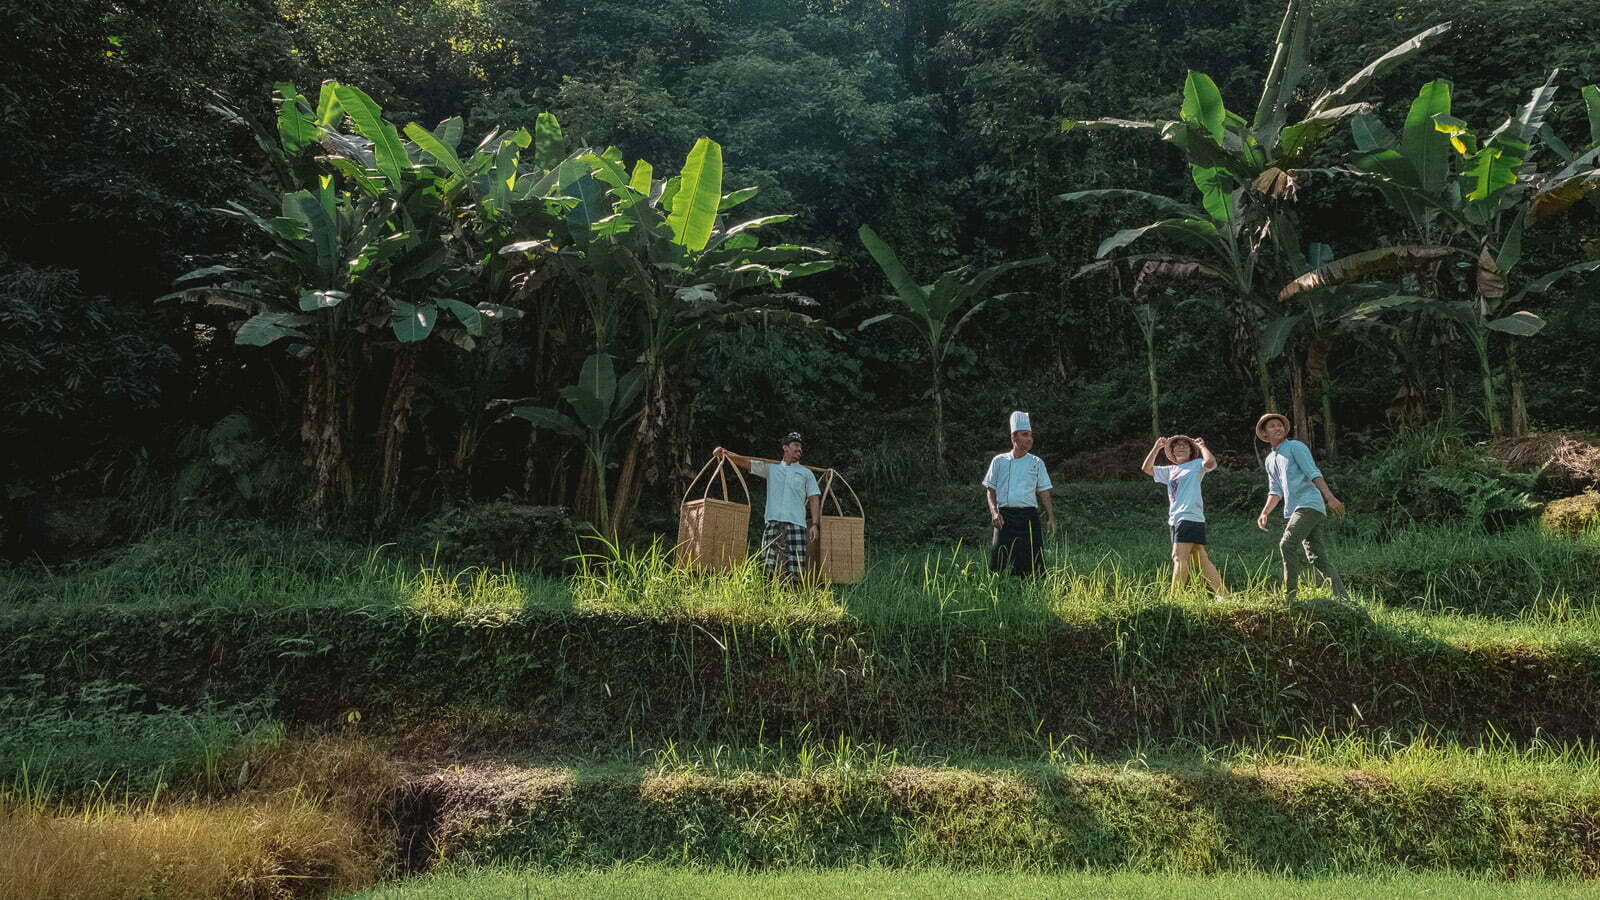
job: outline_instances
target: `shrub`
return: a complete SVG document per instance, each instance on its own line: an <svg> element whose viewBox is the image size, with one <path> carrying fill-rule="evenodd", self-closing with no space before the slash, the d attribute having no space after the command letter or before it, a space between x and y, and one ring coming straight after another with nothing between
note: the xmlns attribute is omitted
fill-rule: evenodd
<svg viewBox="0 0 1600 900"><path fill-rule="evenodd" d="M1589 492L1583 494L1552 501L1547 504L1541 516L1541 527L1546 533L1567 534L1579 534L1600 527L1600 494Z"/></svg>
<svg viewBox="0 0 1600 900"><path fill-rule="evenodd" d="M1538 473L1512 473L1452 425L1437 423L1401 430L1368 461L1366 476L1345 484L1347 502L1354 500L1361 509L1390 510L1391 523L1463 521L1470 525L1497 529L1532 518L1538 505L1530 498Z"/></svg>
<svg viewBox="0 0 1600 900"><path fill-rule="evenodd" d="M425 524L419 532L425 553L433 553L440 562L493 569L503 566L554 574L570 568L568 560L578 552L577 540L580 528L565 507L529 505L499 501L464 506L449 510Z"/></svg>

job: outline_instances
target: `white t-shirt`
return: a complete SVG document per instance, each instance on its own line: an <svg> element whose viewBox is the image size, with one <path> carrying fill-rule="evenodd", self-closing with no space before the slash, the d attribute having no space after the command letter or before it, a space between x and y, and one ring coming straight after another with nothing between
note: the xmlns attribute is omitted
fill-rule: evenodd
<svg viewBox="0 0 1600 900"><path fill-rule="evenodd" d="M820 494L819 484L810 469L801 464L771 463L760 460L751 460L751 473L768 481L765 511L765 518L767 522L778 521L802 526L806 525L806 499Z"/></svg>
<svg viewBox="0 0 1600 900"><path fill-rule="evenodd" d="M1018 458L1007 452L994 456L983 482L984 487L996 490L998 507L1017 507L1038 508L1037 492L1051 490L1053 486L1043 461L1031 453Z"/></svg>
<svg viewBox="0 0 1600 900"><path fill-rule="evenodd" d="M1157 466L1152 469L1154 480L1167 487L1169 500L1169 525L1175 525L1182 521L1205 522L1204 507L1201 486L1201 481L1207 473L1203 459L1192 459L1182 464Z"/></svg>

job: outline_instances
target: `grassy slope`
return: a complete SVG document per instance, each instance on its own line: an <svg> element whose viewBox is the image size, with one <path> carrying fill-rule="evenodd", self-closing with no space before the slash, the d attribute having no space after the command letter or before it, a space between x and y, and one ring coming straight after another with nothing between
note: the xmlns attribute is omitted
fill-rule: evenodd
<svg viewBox="0 0 1600 900"><path fill-rule="evenodd" d="M1164 595L1164 531L1149 525L1145 485L1077 486L1048 578L1025 583L993 580L971 548L883 554L864 583L833 590L779 591L748 570L721 577L689 577L649 550L568 581L475 569L462 573L384 558L384 550L247 527L169 536L69 572L6 572L0 616L0 667L36 677L29 690L65 694L91 679L140 686L151 702L188 706L204 697L237 702L271 694L290 722L330 722L358 709L370 725L393 731L419 725L491 733L519 745L614 750L623 740L749 743L798 734L1026 756L1055 741L1106 749L1151 739L1201 742L1367 728L1417 734L1438 729L1468 739L1497 729L1513 736L1588 739L1600 736L1600 545L1594 538L1552 539L1527 529L1487 536L1446 529L1400 531L1379 542L1348 535L1339 550L1355 584L1388 585L1360 595L1371 620L1328 607L1286 612L1267 578L1270 540L1233 516L1218 517L1213 542L1238 594L1227 602Z"/></svg>
<svg viewBox="0 0 1600 900"><path fill-rule="evenodd" d="M1591 752L1563 741L1600 738L1600 546L1595 537L1555 541L1527 529L1489 536L1446 528L1382 532L1351 522L1338 549L1371 621L1322 606L1289 613L1271 590L1272 544L1235 510L1213 518L1212 547L1239 596L1164 598L1165 533L1140 484L1067 490L1049 578L1025 584L992 581L971 545L877 553L867 582L833 591L776 591L748 571L718 578L689 578L648 552L569 580L423 565L388 550L251 526L197 527L71 569L0 571L0 713L61 708L39 735L78 733L84 685L131 685L143 692L141 712L99 714L141 734L163 722L155 704L269 701L291 723L335 723L361 711L359 730L452 759L462 749L499 756L489 767L543 785L543 801L487 776L460 807L462 783L421 777L403 818L463 811L478 829L435 823L435 834L484 858L586 866L640 858L748 865L898 864L1069 869L1085 865L1187 870L1375 871L1394 864L1509 874L1593 875L1600 862L1600 810ZM634 879L656 879L671 893L686 875L646 870L571 882L436 882L441 890L630 891ZM1171 878L1127 888L1185 896L1208 888ZM1021 877L971 883L1005 896L1040 886ZM710 896L749 891L744 884L687 876ZM772 881L771 891L823 893L827 885ZM1280 882L1227 882L1232 890L1280 891ZM262 707L223 707L243 723ZM1430 734L1470 749L1436 751ZM946 892L932 873L922 894ZM877 526L887 540L905 522Z"/></svg>

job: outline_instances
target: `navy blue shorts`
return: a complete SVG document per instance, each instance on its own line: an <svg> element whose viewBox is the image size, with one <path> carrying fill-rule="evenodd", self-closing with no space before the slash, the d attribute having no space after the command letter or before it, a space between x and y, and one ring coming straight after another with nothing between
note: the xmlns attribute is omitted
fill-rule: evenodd
<svg viewBox="0 0 1600 900"><path fill-rule="evenodd" d="M1171 527L1172 543L1191 543L1201 545L1206 545L1206 536L1205 523L1191 520L1182 520Z"/></svg>

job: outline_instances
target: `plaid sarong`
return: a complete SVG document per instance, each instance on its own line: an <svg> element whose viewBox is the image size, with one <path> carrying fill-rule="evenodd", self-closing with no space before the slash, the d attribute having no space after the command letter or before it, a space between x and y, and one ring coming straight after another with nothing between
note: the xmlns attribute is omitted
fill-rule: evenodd
<svg viewBox="0 0 1600 900"><path fill-rule="evenodd" d="M783 574L794 579L799 579L806 562L806 527L780 521L768 521L762 540L762 563L769 572L777 575L781 564Z"/></svg>

